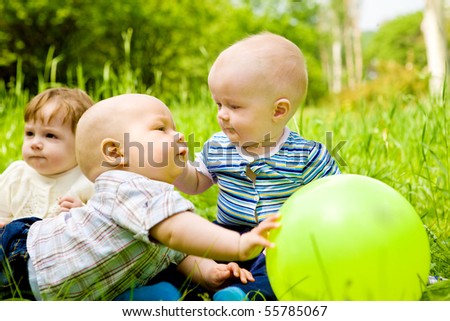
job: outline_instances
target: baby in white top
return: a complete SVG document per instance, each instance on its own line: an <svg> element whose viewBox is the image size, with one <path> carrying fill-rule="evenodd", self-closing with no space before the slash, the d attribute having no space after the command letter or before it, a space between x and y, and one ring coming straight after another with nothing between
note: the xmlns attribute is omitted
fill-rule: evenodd
<svg viewBox="0 0 450 321"><path fill-rule="evenodd" d="M24 118L25 122L24 139L22 147L22 160L14 162L0 175L0 227L18 218L33 216L42 218L54 216L73 207L80 207L90 198L94 191L93 184L83 175L78 166L75 154L75 130L79 119L86 110L94 104L92 100L83 90L66 88L52 88L44 91L33 98L26 107Z"/></svg>

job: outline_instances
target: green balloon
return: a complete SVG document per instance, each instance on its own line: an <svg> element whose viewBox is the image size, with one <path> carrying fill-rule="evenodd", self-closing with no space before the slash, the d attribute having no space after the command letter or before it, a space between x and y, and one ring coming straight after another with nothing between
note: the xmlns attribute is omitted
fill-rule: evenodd
<svg viewBox="0 0 450 321"><path fill-rule="evenodd" d="M427 283L430 264L430 253L428 237L419 216L409 202L397 191L385 184L372 178L351 174L342 174L322 178L303 187L291 196L280 209L281 219L281 228L270 233L270 240L275 243L275 247L267 249L267 270L270 283L278 300L419 300Z"/></svg>

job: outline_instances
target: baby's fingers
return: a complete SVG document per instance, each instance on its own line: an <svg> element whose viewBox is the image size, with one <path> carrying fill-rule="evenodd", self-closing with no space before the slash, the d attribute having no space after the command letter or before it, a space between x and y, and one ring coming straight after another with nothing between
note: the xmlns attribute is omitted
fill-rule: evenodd
<svg viewBox="0 0 450 321"><path fill-rule="evenodd" d="M256 227L255 226L254 231L261 235L263 235L273 229L278 229L281 225L279 221L280 217L280 215L279 214L275 214L270 216L262 222Z"/></svg>
<svg viewBox="0 0 450 321"><path fill-rule="evenodd" d="M233 262L229 262L231 263L228 263L228 267L231 271L233 276L237 279L238 279L244 284L246 284L248 281L253 282L254 280L252 273L246 269L240 268L238 264Z"/></svg>
<svg viewBox="0 0 450 321"><path fill-rule="evenodd" d="M59 204L60 208L60 212L67 212L72 208L72 204L70 202L64 201Z"/></svg>
<svg viewBox="0 0 450 321"><path fill-rule="evenodd" d="M243 284L246 284L248 281L253 282L255 281L253 276L251 272L245 269L241 269L240 272L240 279Z"/></svg>

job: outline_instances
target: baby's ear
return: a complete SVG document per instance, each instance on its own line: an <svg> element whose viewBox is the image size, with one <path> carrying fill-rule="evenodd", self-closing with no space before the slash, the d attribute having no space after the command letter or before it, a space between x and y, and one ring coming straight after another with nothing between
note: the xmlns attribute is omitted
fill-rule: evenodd
<svg viewBox="0 0 450 321"><path fill-rule="evenodd" d="M110 167L125 166L125 158L121 149L120 142L111 138L104 138L101 144L101 148L104 161L103 160L103 165Z"/></svg>
<svg viewBox="0 0 450 321"><path fill-rule="evenodd" d="M280 98L274 103L273 116L274 121L284 120L285 118L290 116L289 115L291 110L291 104L289 100L285 98Z"/></svg>

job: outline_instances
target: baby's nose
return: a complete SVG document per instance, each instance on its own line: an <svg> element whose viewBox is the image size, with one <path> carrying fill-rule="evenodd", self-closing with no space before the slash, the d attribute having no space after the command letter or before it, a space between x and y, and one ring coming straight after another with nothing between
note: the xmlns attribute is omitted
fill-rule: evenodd
<svg viewBox="0 0 450 321"><path fill-rule="evenodd" d="M181 133L177 133L175 136L177 142L185 142L185 136Z"/></svg>
<svg viewBox="0 0 450 321"><path fill-rule="evenodd" d="M222 120L228 120L229 118L229 116L226 110L226 108L220 108L218 112L217 117Z"/></svg>
<svg viewBox="0 0 450 321"><path fill-rule="evenodd" d="M34 149L42 149L43 145L40 139L36 138L34 138L31 144L31 148Z"/></svg>

